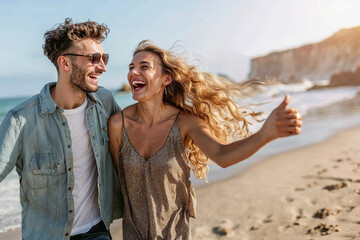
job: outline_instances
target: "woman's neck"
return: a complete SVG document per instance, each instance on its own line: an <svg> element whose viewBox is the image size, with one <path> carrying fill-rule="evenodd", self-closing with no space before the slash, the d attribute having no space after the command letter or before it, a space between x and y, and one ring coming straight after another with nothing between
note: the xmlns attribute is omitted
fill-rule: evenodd
<svg viewBox="0 0 360 240"><path fill-rule="evenodd" d="M163 102L159 103L147 102L138 102L136 106L136 118L137 118L139 122L143 122L146 125L151 125L158 122L163 120L169 116L169 105Z"/></svg>

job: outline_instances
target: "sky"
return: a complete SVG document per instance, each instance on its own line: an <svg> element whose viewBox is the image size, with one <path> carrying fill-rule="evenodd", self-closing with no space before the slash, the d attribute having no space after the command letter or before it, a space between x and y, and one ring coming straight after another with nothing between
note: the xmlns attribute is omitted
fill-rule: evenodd
<svg viewBox="0 0 360 240"><path fill-rule="evenodd" d="M110 29L110 34L102 44L105 51L110 54L110 60L99 84L111 89L117 89L127 82L128 65L132 58L132 52L141 40L150 39L158 43L161 48L169 49L175 43L191 54L201 70L225 74L237 81L245 80L250 70L250 58L266 55L274 51L280 51L322 41L341 29L360 26L360 1L356 0L165 0L105 0L101 1L87 0L64 0L60 1L36 0L0 0L0 36L1 40L0 49L0 98L15 96L28 96L38 93L45 83L57 81L57 74L54 66L43 54L43 34L69 17L75 22L91 20L106 24Z"/></svg>

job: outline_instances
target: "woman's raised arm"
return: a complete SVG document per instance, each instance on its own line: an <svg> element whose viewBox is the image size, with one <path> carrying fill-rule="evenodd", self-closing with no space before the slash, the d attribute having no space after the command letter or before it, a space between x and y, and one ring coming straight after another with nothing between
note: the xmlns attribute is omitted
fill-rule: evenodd
<svg viewBox="0 0 360 240"><path fill-rule="evenodd" d="M214 136L210 132L205 123L199 118L195 116L184 118L183 120L186 127L186 135L195 141L196 144L204 154L220 166L225 168L242 161L253 155L255 153L262 147L271 141L281 137L285 137L300 134L302 125L301 116L296 109L290 108L286 108L290 101L290 97L287 95L279 106L273 110L260 130L251 136L229 144L223 144Z"/></svg>

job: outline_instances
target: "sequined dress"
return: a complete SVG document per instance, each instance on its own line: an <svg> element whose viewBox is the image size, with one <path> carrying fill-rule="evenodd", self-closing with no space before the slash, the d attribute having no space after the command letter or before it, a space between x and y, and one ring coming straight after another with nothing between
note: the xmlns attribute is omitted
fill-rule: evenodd
<svg viewBox="0 0 360 240"><path fill-rule="evenodd" d="M152 156L146 160L135 150L131 143L127 134L124 122L124 116L122 112L123 118L123 124L121 148L119 152L119 178L123 193L124 199L123 234L123 238L131 240L154 239L158 240L163 239L177 239L186 240L191 239L189 217L195 217L195 194L194 189L189 179L191 170L188 164L188 151L184 145L177 123L178 115L173 124L165 142L161 148Z"/></svg>

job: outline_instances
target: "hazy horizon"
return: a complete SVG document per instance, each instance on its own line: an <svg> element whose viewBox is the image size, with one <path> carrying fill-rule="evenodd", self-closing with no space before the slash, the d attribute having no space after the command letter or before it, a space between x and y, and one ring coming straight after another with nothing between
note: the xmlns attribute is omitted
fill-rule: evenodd
<svg viewBox="0 0 360 240"><path fill-rule="evenodd" d="M225 74L237 81L245 80L250 68L250 58L266 55L274 51L280 51L322 41L341 29L360 26L360 15L356 9L360 9L360 1L352 0L275 0L271 1L261 0L235 0L219 1L213 0L191 1L137 0L129 2L112 0L100 2L90 0L85 3L67 0L59 2L50 2L43 0L28 1L22 0L3 0L0 4L0 20L3 24L0 33L2 43L0 49L5 56L0 59L0 97L19 96L28 96L38 93L45 83L55 81L57 77L55 68L42 53L43 34L57 24L63 22L66 17L70 17L76 22L91 20L107 24L111 32L103 44L104 50L110 54L108 70L100 79L99 84L111 89L118 89L126 82L127 68L132 56L132 51L142 39L151 39L159 43L161 47L168 49L177 41L199 61L202 70Z"/></svg>

